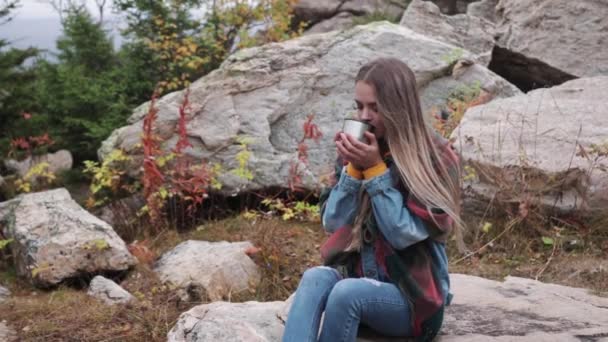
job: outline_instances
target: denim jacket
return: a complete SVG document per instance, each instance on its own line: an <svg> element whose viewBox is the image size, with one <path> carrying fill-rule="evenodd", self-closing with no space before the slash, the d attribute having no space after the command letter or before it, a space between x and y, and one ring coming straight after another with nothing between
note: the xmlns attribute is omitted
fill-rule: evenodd
<svg viewBox="0 0 608 342"><path fill-rule="evenodd" d="M359 205L359 192L362 186L370 197L373 212L379 231L395 250L401 250L430 237L423 221L418 217L412 214L405 205L404 196L396 187L396 168L392 167L365 179L357 179L347 173L347 167L343 167L340 173L338 182L332 189L322 209L322 223L326 231L331 233L345 225L353 225ZM449 287L448 262L444 243L429 239L430 253L438 271L440 284L445 303L449 305L450 300ZM373 278L382 281L387 281L387 275L382 273L375 260L373 245L362 244L361 253L361 263L365 277Z"/></svg>

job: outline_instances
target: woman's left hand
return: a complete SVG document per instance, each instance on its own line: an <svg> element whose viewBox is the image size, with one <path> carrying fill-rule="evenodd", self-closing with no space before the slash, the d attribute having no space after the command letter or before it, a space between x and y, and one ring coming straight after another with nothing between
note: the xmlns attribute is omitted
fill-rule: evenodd
<svg viewBox="0 0 608 342"><path fill-rule="evenodd" d="M357 140L353 137L345 133L340 133L340 139L336 139L336 145L339 153L343 159L351 163L356 168L360 170L364 170L374 166L382 162L383 161L381 156L379 146L376 138L374 134L369 132L365 132L365 136L368 140L369 144L366 144Z"/></svg>

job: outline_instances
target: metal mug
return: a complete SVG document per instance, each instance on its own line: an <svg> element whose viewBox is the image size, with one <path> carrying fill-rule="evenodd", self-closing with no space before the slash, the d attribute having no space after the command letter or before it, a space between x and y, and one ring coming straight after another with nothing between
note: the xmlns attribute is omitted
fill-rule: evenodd
<svg viewBox="0 0 608 342"><path fill-rule="evenodd" d="M359 120L353 119L345 119L343 125L342 131L350 135L356 139L362 142L367 143L364 133L367 131L371 132L373 127L369 124Z"/></svg>

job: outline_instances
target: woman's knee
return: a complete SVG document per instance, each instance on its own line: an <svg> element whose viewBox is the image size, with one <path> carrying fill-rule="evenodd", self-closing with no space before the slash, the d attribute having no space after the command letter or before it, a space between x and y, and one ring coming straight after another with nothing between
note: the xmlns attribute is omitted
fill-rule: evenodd
<svg viewBox="0 0 608 342"><path fill-rule="evenodd" d="M333 283L337 282L340 278L339 273L334 269L329 267L323 266L318 266L306 270L303 275L301 281L303 283L311 283L326 282Z"/></svg>
<svg viewBox="0 0 608 342"><path fill-rule="evenodd" d="M340 281L333 287L329 295L328 299L327 306L347 308L356 305L358 298L357 292L360 285L360 279L348 278Z"/></svg>

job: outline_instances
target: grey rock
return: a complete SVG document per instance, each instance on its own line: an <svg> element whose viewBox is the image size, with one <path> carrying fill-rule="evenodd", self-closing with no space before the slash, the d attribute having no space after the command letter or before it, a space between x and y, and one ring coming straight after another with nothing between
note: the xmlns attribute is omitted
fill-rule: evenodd
<svg viewBox="0 0 608 342"><path fill-rule="evenodd" d="M447 308L442 329L438 341L444 342L463 341L579 341L586 337L590 339L608 335L608 298L592 295L588 290L538 282L530 279L507 277L504 282L500 282L461 274L451 274L451 292L455 295L452 304ZM190 342L212 340L220 342L225 341L280 341L291 300L286 302L276 302L260 303L256 302L238 303L219 302L198 306L181 315L177 323L168 334L168 342ZM357 341L366 342L403 341L403 338L391 338L383 337L368 331L362 331Z"/></svg>
<svg viewBox="0 0 608 342"><path fill-rule="evenodd" d="M400 24L422 34L440 40L469 51L477 56L480 63L487 66L489 64L494 46L495 25L491 22L479 17L466 14L460 14L449 16L441 13L439 7L430 1L417 0L413 0L408 7L401 19Z"/></svg>
<svg viewBox="0 0 608 342"><path fill-rule="evenodd" d="M97 275L92 279L88 289L87 294L100 300L109 305L127 303L135 299L135 297L125 290L120 286L113 281L102 276Z"/></svg>
<svg viewBox="0 0 608 342"><path fill-rule="evenodd" d="M470 4L468 6L466 13L471 16L474 16L482 18L494 23L496 22L496 7L499 1L500 0L480 0L482 1L477 1Z"/></svg>
<svg viewBox="0 0 608 342"><path fill-rule="evenodd" d="M106 205L100 208L95 213L97 217L98 217L112 226L118 228L122 225L130 224L133 218L146 204L142 194L136 194L113 201Z"/></svg>
<svg viewBox="0 0 608 342"><path fill-rule="evenodd" d="M386 0L331 0L327 1L309 0L299 0L294 7L294 15L300 20L308 22L310 25L305 34L327 32L347 28L353 25L353 17L369 15L375 13L382 13L388 18L400 18L406 7L405 3L400 3L396 1Z"/></svg>
<svg viewBox="0 0 608 342"><path fill-rule="evenodd" d="M280 341L284 329L283 324L277 317L277 313L285 304L280 301L273 302L252 302L238 303L218 302L196 306L180 316L176 324L168 334L167 342L192 342L215 341L219 342L226 341L269 342Z"/></svg>
<svg viewBox="0 0 608 342"><path fill-rule="evenodd" d="M471 198L478 198L484 206L494 197L520 204L529 194L541 194L541 204L568 212L601 211L608 207L608 173L598 168L608 165L608 160L598 155L585 156L579 153L581 147L589 150L593 144L600 146L607 143L608 129L605 124L606 116L605 105L608 101L608 94L604 91L608 85L608 76L577 79L549 89L537 89L526 94L493 101L487 104L469 108L459 126L453 133L452 138L456 139L455 147L460 150L463 160L475 168L477 176L470 179L466 185ZM527 191L523 191L524 187L516 175L523 170L527 173Z"/></svg>
<svg viewBox="0 0 608 342"><path fill-rule="evenodd" d="M4 321L0 321L0 341L7 342L12 342L17 341L17 335L15 331L9 326L8 326L7 322L3 320Z"/></svg>
<svg viewBox="0 0 608 342"><path fill-rule="evenodd" d="M336 30L343 30L349 28L353 26L354 19L356 16L349 12L341 12L328 19L319 22L307 28L304 34L314 34L328 32Z"/></svg>
<svg viewBox="0 0 608 342"><path fill-rule="evenodd" d="M479 0L424 0L429 1L434 3L440 8L441 12L447 15L455 15L465 13L467 12L468 6L469 6Z"/></svg>
<svg viewBox="0 0 608 342"><path fill-rule="evenodd" d="M602 75L608 75L608 7L608 1L584 0L574 2L570 0L540 0L536 1L520 0L501 0L496 7L498 39L496 44L508 50L525 56L529 59L537 59L567 74L577 77L584 77Z"/></svg>
<svg viewBox="0 0 608 342"><path fill-rule="evenodd" d="M183 300L203 300L207 299L212 301L227 299L232 295L256 286L260 282L261 274L257 266L245 253L247 249L254 246L249 242L240 242L232 243L223 241L219 242L213 242L189 240L180 244L170 251L166 253L159 259L154 268L163 282L168 282L181 289L180 293Z"/></svg>
<svg viewBox="0 0 608 342"><path fill-rule="evenodd" d="M303 187L311 190L323 185L323 179L332 172L336 154L332 136L341 128L343 119L353 111L354 76L363 64L377 57L395 57L407 62L415 73L426 113L436 106L445 106L448 94L457 89L475 84L505 84L498 88L506 90L492 95L496 97L510 96L516 91L501 78L489 71L480 73L477 68L463 68L460 74L472 69L470 77L453 75L454 61L445 58L459 48L422 35L404 27L384 22L354 27L347 31L310 35L287 41L239 51L227 59L220 68L193 83L190 88L190 102L192 106L192 117L188 124L190 142L194 145L185 152L195 159L221 164L226 171L217 178L223 184L222 193L233 194L246 190L256 190L272 187L286 187L288 183L290 166L297 161L297 146L302 136L302 126L309 114L315 114L314 121L324 135L318 142L308 142L309 165L300 165ZM142 118L149 104L143 104L130 118L131 125L117 129L103 144L99 152L101 159L116 147L122 149L134 158L133 172L138 172L142 154L137 147L141 136ZM161 147L168 152L177 142L175 128L183 92L177 92L159 99L157 126L165 140ZM239 166L235 156L243 149L237 141L241 137L253 138L248 148L252 153L246 167L254 173L251 181L241 178L230 172ZM463 59L475 59L466 49L462 54ZM449 82L450 86L437 86L442 80Z"/></svg>
<svg viewBox="0 0 608 342"><path fill-rule="evenodd" d="M21 195L9 201L0 203L0 223L5 237L14 239L10 246L15 262L17 274L30 280L37 286L45 287L56 285L65 279L87 274L111 271L124 271L136 263L135 258L129 253L125 244L109 225L86 211L73 200L65 188L48 191Z"/></svg>
<svg viewBox="0 0 608 342"><path fill-rule="evenodd" d="M440 341L578 341L587 337L608 335L608 298L592 295L589 290L539 282L529 279L514 277L507 277L504 282L500 282L461 274L452 274L451 279L454 299L445 316Z"/></svg>
<svg viewBox="0 0 608 342"><path fill-rule="evenodd" d="M0 303L4 301L10 297L11 293L8 289L2 286L0 286Z"/></svg>
<svg viewBox="0 0 608 342"><path fill-rule="evenodd" d="M56 152L40 155L31 156L21 161L19 161L12 159L8 159L4 160L5 167L9 170L15 173L21 177L24 177L32 167L44 162L49 164L48 170L54 174L56 174L62 171L66 171L71 169L73 164L73 159L71 153L66 150L60 150Z"/></svg>

